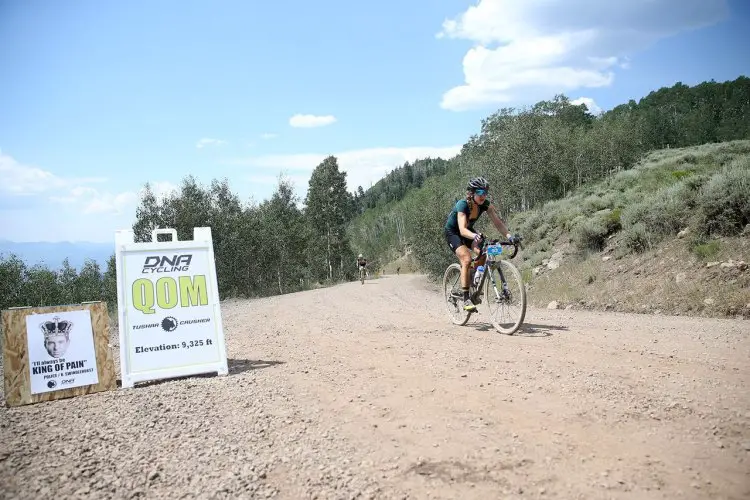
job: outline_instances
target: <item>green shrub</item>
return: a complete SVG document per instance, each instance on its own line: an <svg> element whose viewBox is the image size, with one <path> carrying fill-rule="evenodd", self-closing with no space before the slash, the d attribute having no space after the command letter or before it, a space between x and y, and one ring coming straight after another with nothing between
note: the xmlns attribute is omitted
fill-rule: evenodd
<svg viewBox="0 0 750 500"><path fill-rule="evenodd" d="M697 195L699 191L708 180L710 180L711 176L706 174L701 174L697 175L694 175L684 179L683 182L685 189L694 193Z"/></svg>
<svg viewBox="0 0 750 500"><path fill-rule="evenodd" d="M619 207L612 210L612 211L605 215L605 225L608 235L618 231L622 229L621 220L621 212L623 211Z"/></svg>
<svg viewBox="0 0 750 500"><path fill-rule="evenodd" d="M536 267L540 265L545 258L547 258L547 254L546 254L542 252L538 252L540 253L529 254L531 255L528 257L528 261L531 268Z"/></svg>
<svg viewBox="0 0 750 500"><path fill-rule="evenodd" d="M712 241L697 244L692 247L692 252L702 259L707 259L717 254L721 246L719 240L712 240Z"/></svg>
<svg viewBox="0 0 750 500"><path fill-rule="evenodd" d="M583 200L582 206L582 210L584 214L589 214L597 212L604 209L612 207L613 198L613 194L608 194L603 196L597 195L593 195L589 196Z"/></svg>
<svg viewBox="0 0 750 500"><path fill-rule="evenodd" d="M649 224L649 229L661 236L666 236L673 235L680 231L687 223L691 215L689 210L687 201L689 197L689 193L685 188L684 184L680 183L660 191L652 198L652 203L647 220Z"/></svg>
<svg viewBox="0 0 750 500"><path fill-rule="evenodd" d="M564 228L566 230L570 229L572 221L578 217L583 215L581 206L576 199L572 202L567 200L565 204L560 204L550 205L547 210L548 210L550 220L557 226Z"/></svg>
<svg viewBox="0 0 750 500"><path fill-rule="evenodd" d="M678 163L682 163L695 164L699 161L695 154L689 153L688 153L679 158Z"/></svg>
<svg viewBox="0 0 750 500"><path fill-rule="evenodd" d="M545 222L545 223L541 224L534 232L534 239L537 240L541 240L545 238L550 229L550 224Z"/></svg>
<svg viewBox="0 0 750 500"><path fill-rule="evenodd" d="M724 166L730 163L735 157L733 154L727 153L722 153L715 155L715 160L718 165L723 167Z"/></svg>
<svg viewBox="0 0 750 500"><path fill-rule="evenodd" d="M678 183L655 193L639 202L634 203L623 210L621 214L622 226L630 227L640 223L645 225L650 233L658 239L675 234L687 224L691 215L690 206L691 191L687 189L684 183Z"/></svg>
<svg viewBox="0 0 750 500"><path fill-rule="evenodd" d="M647 219L649 213L651 202L650 204L650 199L642 199L642 201L632 203L621 211L621 224L626 228L642 222Z"/></svg>
<svg viewBox="0 0 750 500"><path fill-rule="evenodd" d="M746 224L750 223L750 158L742 158L734 161L723 169L721 173L714 175L704 186L698 200L703 225L709 234L732 235L739 234Z"/></svg>
<svg viewBox="0 0 750 500"><path fill-rule="evenodd" d="M530 243L536 240L536 229L543 225L545 221L540 209L527 212L529 214L523 219L518 226L518 232L523 235L528 243Z"/></svg>
<svg viewBox="0 0 750 500"><path fill-rule="evenodd" d="M578 215L569 221L565 227L565 230L572 232L575 231L575 228L580 225L584 223L587 219L587 217L583 215Z"/></svg>
<svg viewBox="0 0 750 500"><path fill-rule="evenodd" d="M526 253L531 254L549 252L552 248L552 244L549 240L545 238L545 239L538 240L531 244L526 247Z"/></svg>
<svg viewBox="0 0 750 500"><path fill-rule="evenodd" d="M563 228L558 225L554 225L548 233L546 239L553 242L557 240L561 235L563 232Z"/></svg>
<svg viewBox="0 0 750 500"><path fill-rule="evenodd" d="M637 169L628 169L620 172L614 176L613 180L612 187L621 191L631 188L637 185L639 181L640 173Z"/></svg>
<svg viewBox="0 0 750 500"><path fill-rule="evenodd" d="M651 247L650 236L644 224L639 222L628 227L623 231L622 242L623 246L629 251L639 253L645 251Z"/></svg>
<svg viewBox="0 0 750 500"><path fill-rule="evenodd" d="M607 234L607 229L603 217L594 217L577 226L573 232L573 241L576 247L580 250L589 250L600 251L603 249Z"/></svg>

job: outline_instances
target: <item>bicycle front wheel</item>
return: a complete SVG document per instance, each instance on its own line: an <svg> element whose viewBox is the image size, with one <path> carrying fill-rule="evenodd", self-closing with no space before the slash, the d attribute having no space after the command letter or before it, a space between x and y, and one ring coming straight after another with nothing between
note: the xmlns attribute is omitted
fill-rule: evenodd
<svg viewBox="0 0 750 500"><path fill-rule="evenodd" d="M526 294L526 289L520 272L512 263L506 260L500 260L491 267L491 272L485 280L485 290L486 306L489 310L490 319L493 326L499 333L512 334L518 330L524 321L527 301Z"/></svg>
<svg viewBox="0 0 750 500"><path fill-rule="evenodd" d="M466 324L471 314L472 313L463 309L463 303L464 303L460 277L461 275L461 268L459 264L455 263L448 266L444 274L443 284L447 311L452 322L457 325L461 326Z"/></svg>

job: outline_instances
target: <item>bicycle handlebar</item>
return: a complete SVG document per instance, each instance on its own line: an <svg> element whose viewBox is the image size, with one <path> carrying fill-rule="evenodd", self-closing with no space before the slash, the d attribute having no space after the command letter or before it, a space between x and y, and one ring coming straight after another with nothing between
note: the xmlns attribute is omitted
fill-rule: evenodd
<svg viewBox="0 0 750 500"><path fill-rule="evenodd" d="M514 248L512 253L509 257L510 259L514 258L517 254L520 246L522 248L521 244L522 238L521 236L514 236L514 243L507 240L493 239L487 239L485 238L481 248L481 254L485 253L487 246L499 244L503 246L513 246Z"/></svg>

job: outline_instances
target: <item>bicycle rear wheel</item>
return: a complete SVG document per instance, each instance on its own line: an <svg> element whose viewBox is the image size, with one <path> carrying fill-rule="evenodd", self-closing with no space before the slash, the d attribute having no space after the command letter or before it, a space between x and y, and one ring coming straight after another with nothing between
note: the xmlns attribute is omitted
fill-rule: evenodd
<svg viewBox="0 0 750 500"><path fill-rule="evenodd" d="M461 268L459 264L455 263L448 266L444 274L443 284L447 311L452 322L457 325L465 325L472 313L463 309L463 295L460 278L461 272Z"/></svg>
<svg viewBox="0 0 750 500"><path fill-rule="evenodd" d="M518 330L524 321L527 301L526 290L521 274L513 264L506 260L500 260L495 263L485 281L485 296L491 322L494 327L499 333L512 334Z"/></svg>

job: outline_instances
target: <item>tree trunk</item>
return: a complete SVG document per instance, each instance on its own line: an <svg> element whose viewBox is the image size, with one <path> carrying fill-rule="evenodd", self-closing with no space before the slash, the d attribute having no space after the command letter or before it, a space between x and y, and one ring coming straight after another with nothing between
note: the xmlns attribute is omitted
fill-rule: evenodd
<svg viewBox="0 0 750 500"><path fill-rule="evenodd" d="M329 280L333 281L332 280L332 270L331 247L331 241L330 226L327 226L327 263L329 275Z"/></svg>

